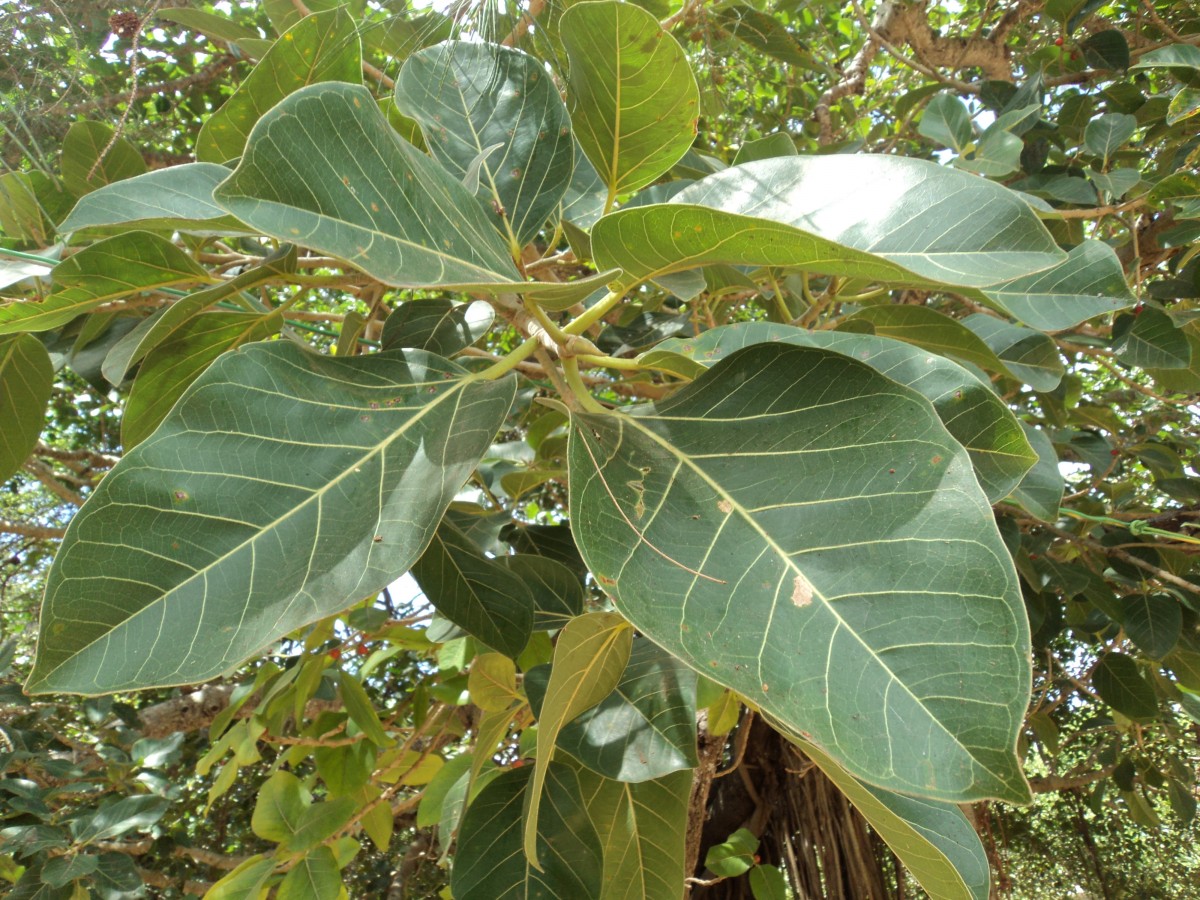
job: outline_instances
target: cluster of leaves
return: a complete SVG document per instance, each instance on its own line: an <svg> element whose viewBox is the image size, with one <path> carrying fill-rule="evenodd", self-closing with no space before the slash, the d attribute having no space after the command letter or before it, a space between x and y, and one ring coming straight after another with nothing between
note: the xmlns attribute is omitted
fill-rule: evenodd
<svg viewBox="0 0 1200 900"><path fill-rule="evenodd" d="M212 897L339 898L362 859L400 844L402 827L418 869L452 896L680 897L687 877L742 878L756 897L781 896L796 873L757 859L759 833L741 828L703 857L692 829L724 746L744 707L766 720L838 788L933 897L987 897L990 861L961 803L1028 800L1033 787L1090 791L1091 813L1118 808L1154 828L1167 802L1180 820L1195 818L1195 754L1186 736L1200 718L1197 391L1200 186L1195 21L1171 26L1153 9L1154 42L1097 4L1049 4L1040 20L1014 15L1025 39L1040 40L1010 81L988 77L997 44L976 37L982 77L968 83L938 72L936 22L890 5L832 29L810 11L590 0L528 18L483 14L469 39L449 39L449 20L395 17L367 4L264 2L260 21L211 9L164 10L162 30L182 28L213 56L255 60L213 112L208 91L227 91L190 71L164 73L197 90L195 111L156 148L189 148L195 160L151 169L135 141L105 123L77 120L61 136L61 163L49 169L33 145L0 177L0 478L22 472L63 499L85 501L64 534L46 581L30 694L102 694L190 686L242 669L240 682L208 722L206 810L239 789L253 800L252 851L207 892ZM181 787L163 768L177 764L182 738L136 738L141 725L123 705L98 706L93 726L126 716L102 745L110 757L109 790L129 795L74 805L55 799L93 781L81 763L52 753L72 730L44 728L46 715L11 697L18 715L6 721L5 763L14 766L2 834L17 897L136 894L143 879L125 837L156 832ZM99 434L64 407L64 399L89 390L120 413L120 434ZM399 578L417 586L427 606L396 615L384 599ZM417 864L418 835L434 827L449 874ZM715 65L738 46L762 71ZM723 119L721 102L753 113L749 130ZM891 65L868 86L865 73L886 46ZM702 100L696 71L725 93Z"/></svg>

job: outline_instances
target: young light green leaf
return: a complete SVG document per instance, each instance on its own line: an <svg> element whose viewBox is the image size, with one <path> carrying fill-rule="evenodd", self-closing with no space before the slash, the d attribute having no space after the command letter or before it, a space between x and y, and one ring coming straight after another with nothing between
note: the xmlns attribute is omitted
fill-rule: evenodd
<svg viewBox="0 0 1200 900"><path fill-rule="evenodd" d="M303 855L287 873L279 886L275 900L338 900L344 889L339 869L333 852L327 845L312 849Z"/></svg>
<svg viewBox="0 0 1200 900"><path fill-rule="evenodd" d="M189 385L223 354L247 343L264 340L278 333L285 322L279 310L260 313L221 310L205 313L185 320L149 352L142 363L129 395L121 425L122 443L127 451L149 437L162 422Z"/></svg>
<svg viewBox="0 0 1200 900"><path fill-rule="evenodd" d="M205 896L207 900L259 900L266 884L275 871L276 865L274 858L264 858L260 855L255 855L246 860L214 884Z"/></svg>
<svg viewBox="0 0 1200 900"><path fill-rule="evenodd" d="M559 733L564 725L608 696L619 681L628 661L632 643L632 629L623 617L615 613L589 613L572 620L561 631L555 647L551 674L538 724L537 752L524 827L524 852L531 865L540 870L544 862L537 857L538 821L542 790L551 762Z"/></svg>
<svg viewBox="0 0 1200 900"><path fill-rule="evenodd" d="M156 433L125 455L72 521L48 579L37 660L28 686L31 690L97 693L154 685L198 683L213 677L295 628L334 613L386 586L410 568L429 541L451 499L489 446L514 400L514 381L474 381L457 365L417 350L343 359L320 356L290 342L255 344L223 356L192 384ZM119 523L126 537L119 551L95 538ZM137 645L137 655L109 649Z"/></svg>
<svg viewBox="0 0 1200 900"><path fill-rule="evenodd" d="M342 701L349 716L367 738L378 747L386 747L394 743L387 735L382 726L373 704L360 681L349 673L343 671L339 673L338 682L341 693Z"/></svg>
<svg viewBox="0 0 1200 900"><path fill-rule="evenodd" d="M695 139L699 102L698 88L683 47L662 29L653 15L631 3L600 0L571 5L560 18L560 35L571 65L567 96L577 139L609 190L605 208L609 208L617 196L649 184L677 163Z"/></svg>
<svg viewBox="0 0 1200 900"><path fill-rule="evenodd" d="M631 415L574 414L569 449L571 520L581 552L598 581L636 628L703 673L737 691L796 731L803 731L857 776L886 787L957 802L984 795L1023 799L1029 794L1013 751L1028 692L1028 629L1015 571L964 449L945 431L927 399L846 356L811 348L768 343L739 351L667 400ZM924 625L926 615L943 624L933 633Z"/></svg>
<svg viewBox="0 0 1200 900"><path fill-rule="evenodd" d="M632 784L611 780L579 767L577 772L588 816L596 829L603 852L604 872L601 900L678 900L684 893L685 848L692 774L690 770L679 771L653 780Z"/></svg>
<svg viewBox="0 0 1200 900"><path fill-rule="evenodd" d="M426 143L434 157L461 179L475 159L483 156L479 173L479 194L492 210L494 223L516 253L536 236L557 208L571 179L574 154L568 112L544 64L518 49L477 42L449 41L411 55L397 77L395 100L398 110L420 123Z"/></svg>
<svg viewBox="0 0 1200 900"><path fill-rule="evenodd" d="M451 891L456 900L494 900L498 897L544 898L570 898L574 900L601 900L604 854L595 827L591 822L577 776L571 768L561 763L551 763L545 776L546 809L535 829L536 852L542 866L534 866L522 849L522 828L531 805L525 795L533 788L530 767L506 771L483 788L468 808L459 830L454 865L451 876Z"/></svg>
<svg viewBox="0 0 1200 900"><path fill-rule="evenodd" d="M773 158L736 166L708 176L679 192L667 203L621 210L604 217L592 228L591 245L598 266L618 267L639 280L713 263L780 266L904 285L984 287L1054 266L1066 259L1031 208L1016 194L995 183L925 161L882 156L832 155Z"/></svg>
<svg viewBox="0 0 1200 900"><path fill-rule="evenodd" d="M508 709L514 702L522 699L518 694L517 689L515 664L511 658L498 653L485 653L477 657L472 665L468 681L468 688L473 703L488 712L502 712Z"/></svg>
<svg viewBox="0 0 1200 900"><path fill-rule="evenodd" d="M354 20L347 8L339 7L329 11L313 13L295 24L275 42L230 98L207 119L196 140L196 157L199 162L224 163L242 156L252 129L261 116L291 93L307 85L322 82L355 82L361 80L361 48Z"/></svg>
<svg viewBox="0 0 1200 900"><path fill-rule="evenodd" d="M45 422L46 407L51 395L54 379L54 373L48 353L40 341L27 333L0 339L0 422L5 423L0 430L0 483L7 481L23 464L36 444Z"/></svg>

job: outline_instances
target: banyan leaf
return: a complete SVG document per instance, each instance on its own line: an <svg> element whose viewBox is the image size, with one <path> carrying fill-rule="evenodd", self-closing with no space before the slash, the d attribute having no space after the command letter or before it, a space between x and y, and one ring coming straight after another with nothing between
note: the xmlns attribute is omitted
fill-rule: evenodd
<svg viewBox="0 0 1200 900"><path fill-rule="evenodd" d="M172 229L200 235L215 234L225 235L250 231L212 200L213 189L231 173L226 167L213 163L189 163L156 170L102 187L82 197L59 227L60 232L71 232L92 227L135 224L141 228Z"/></svg>
<svg viewBox="0 0 1200 900"><path fill-rule="evenodd" d="M1039 392L1050 392L1057 388L1065 371L1062 359L1053 340L1044 333L1010 323L991 315L976 312L962 320L963 325L976 334L1000 359L1010 373Z"/></svg>
<svg viewBox="0 0 1200 900"><path fill-rule="evenodd" d="M920 287L985 287L1058 265L1065 257L1030 207L1014 192L986 180L925 161L882 156L832 155L783 157L747 163L709 175L675 195L669 203L617 211L601 219L592 229L592 251L601 268L618 267L635 278L650 278L711 263L786 267Z"/></svg>
<svg viewBox="0 0 1200 900"><path fill-rule="evenodd" d="M536 833L537 858L542 867L536 868L522 851L522 830L525 822L526 794L531 788L531 766L504 772L485 786L468 807L459 830L454 865L451 876L451 890L456 900L494 900L498 897L600 899L603 874L603 850L595 827L591 821L577 775L567 764L550 763L545 782L546 797Z"/></svg>
<svg viewBox="0 0 1200 900"><path fill-rule="evenodd" d="M612 271L569 283L522 282L508 249L475 196L441 165L402 139L389 124L368 90L356 84L315 84L294 92L257 121L237 169L214 191L214 199L237 218L271 236L331 254L394 287L450 287L553 298L570 306L613 279Z"/></svg>
<svg viewBox="0 0 1200 900"><path fill-rule="evenodd" d="M638 630L707 676L734 689L828 754L858 778L885 788L955 802L989 795L1024 800L1029 793L1013 750L1028 694L1028 629L1015 571L964 449L946 432L926 398L853 360L823 349L761 344L732 355L668 399L629 415L574 413L569 448L571 522L582 553L598 582Z"/></svg>
<svg viewBox="0 0 1200 900"><path fill-rule="evenodd" d="M572 121L579 143L607 187L606 209L618 195L646 186L668 170L689 149L695 137L699 103L699 91L684 50L675 39L665 32L652 14L631 3L599 0L571 5L560 17L560 35L571 65L567 92Z"/></svg>
<svg viewBox="0 0 1200 900"><path fill-rule="evenodd" d="M1158 705L1153 688L1140 674L1137 663L1129 656L1115 652L1111 652L1100 660L1092 672L1092 684L1100 698L1121 714L1135 720L1151 719L1157 715Z"/></svg>
<svg viewBox="0 0 1200 900"><path fill-rule="evenodd" d="M0 334L24 331L45 331L60 326L108 301L141 291L181 284L209 283L214 279L186 253L162 237L145 232L136 231L120 234L89 246L55 266L51 274L58 289L40 301L14 301L0 306Z"/></svg>
<svg viewBox="0 0 1200 900"><path fill-rule="evenodd" d="M274 43L230 98L207 119L196 140L196 156L199 162L224 163L242 156L253 127L260 117L291 93L307 85L320 82L353 82L361 79L361 47L353 17L345 7L314 13L299 21Z"/></svg>
<svg viewBox="0 0 1200 900"><path fill-rule="evenodd" d="M1011 497L1028 511L1044 521L1053 522L1058 518L1058 512L1064 491L1064 480L1059 467L1058 455L1049 437L1041 430L1023 422L1022 426L1029 444L1037 455L1037 461L1013 490Z"/></svg>
<svg viewBox="0 0 1200 900"><path fill-rule="evenodd" d="M71 125L63 139L61 163L64 184L73 195L82 196L104 186L141 175L146 172L147 166L137 149L123 135L114 139L114 128L101 122L78 121Z"/></svg>
<svg viewBox="0 0 1200 900"><path fill-rule="evenodd" d="M431 543L412 568L412 573L430 603L449 620L489 646L510 657L518 655L527 643L533 628L533 597L521 579L497 562L487 557L451 522L443 521L437 528Z"/></svg>
<svg viewBox="0 0 1200 900"><path fill-rule="evenodd" d="M1191 361L1191 347L1185 333L1177 327L1167 313L1152 305L1146 305L1135 315L1122 314L1113 323L1113 344L1118 358L1125 363L1145 368L1164 369L1187 369Z"/></svg>
<svg viewBox="0 0 1200 900"><path fill-rule="evenodd" d="M1132 306L1137 300L1130 291L1120 262L1112 248L1100 241L1089 240L1072 249L1063 263L1047 270L981 289L978 295L1026 324L1041 331L1054 332L1069 329L1088 319Z"/></svg>
<svg viewBox="0 0 1200 900"><path fill-rule="evenodd" d="M684 892L687 823L693 773L686 770L635 784L614 781L580 767L577 772L588 815L596 829L603 853L603 886L601 900L678 900Z"/></svg>
<svg viewBox="0 0 1200 900"><path fill-rule="evenodd" d="M696 754L696 673L647 639L634 641L625 671L613 691L597 705L575 717L563 727L557 742L558 747L598 774L622 782L643 782L698 765ZM551 667L541 666L526 673L525 685L535 714L539 714Z"/></svg>
<svg viewBox="0 0 1200 900"><path fill-rule="evenodd" d="M572 176L574 149L566 106L542 63L520 50L488 43L449 41L409 56L396 82L395 99L397 108L420 123L426 144L435 158L460 178L481 155L479 194L492 211L492 221L517 252L534 238L558 208Z"/></svg>
<svg viewBox="0 0 1200 900"><path fill-rule="evenodd" d="M1174 597L1164 594L1136 594L1125 598L1121 601L1123 616L1121 621L1129 638L1145 653L1152 658L1160 660L1174 649L1182 634L1183 616L1181 604Z"/></svg>
<svg viewBox="0 0 1200 900"><path fill-rule="evenodd" d="M0 338L0 422L4 422L0 434L0 483L7 481L20 468L34 448L44 425L47 404L51 396L54 379L54 371L46 349L40 341L27 333Z"/></svg>
<svg viewBox="0 0 1200 900"><path fill-rule="evenodd" d="M829 349L865 363L877 371L925 396L933 405L944 426L968 451L978 479L992 503L1009 495L1038 458L1025 439L1019 421L992 389L968 370L944 356L931 355L901 341L879 336L827 331L812 332L782 324L756 322L711 328L694 338L671 338L638 359L644 362L655 354L678 354L682 360L697 366L699 371L687 371L682 363L676 363L676 370L690 379L735 351L757 343L776 342Z"/></svg>
<svg viewBox="0 0 1200 900"><path fill-rule="evenodd" d="M284 322L282 313L277 310L261 313L222 310L198 315L183 322L149 352L142 363L129 395L121 425L122 443L126 451L146 439L157 428L186 389L219 356L244 344L264 340L278 333Z"/></svg>
<svg viewBox="0 0 1200 900"><path fill-rule="evenodd" d="M567 566L552 559L531 554L497 557L496 562L516 575L524 582L533 595L535 613L534 630L556 630L562 628L570 619L583 613L584 607L584 591L581 582Z"/></svg>
<svg viewBox="0 0 1200 900"><path fill-rule="evenodd" d="M495 316L493 308L485 301L457 304L447 299L421 299L402 303L385 320L380 339L382 349L404 348L421 349L449 357L478 341L490 328Z"/></svg>
<svg viewBox="0 0 1200 900"><path fill-rule="evenodd" d="M874 334L897 339L928 350L973 364L985 370L1009 374L1003 362L992 348L959 320L926 306L888 304L867 307L847 318L850 323L869 322Z"/></svg>
<svg viewBox="0 0 1200 900"><path fill-rule="evenodd" d="M446 508L494 438L514 399L514 380L490 382L470 378L459 366L418 350L344 358L323 357L290 342L270 342L225 354L191 385L158 430L122 458L72 521L49 575L37 656L27 687L34 692L100 693L158 685L200 683L228 670L275 639L308 622L333 614L388 585L411 567L428 543ZM108 540L116 528L124 537L117 549Z"/></svg>

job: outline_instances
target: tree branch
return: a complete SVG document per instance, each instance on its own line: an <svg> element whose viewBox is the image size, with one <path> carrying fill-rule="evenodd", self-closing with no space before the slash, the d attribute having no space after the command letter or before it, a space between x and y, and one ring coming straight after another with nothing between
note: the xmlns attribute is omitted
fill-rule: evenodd
<svg viewBox="0 0 1200 900"><path fill-rule="evenodd" d="M35 458L31 458L24 465L25 470L36 477L45 487L65 502L77 506L82 506L85 498L77 492L72 490L60 481L50 466Z"/></svg>
<svg viewBox="0 0 1200 900"><path fill-rule="evenodd" d="M65 529L55 527L43 526L0 519L0 533L8 533L41 540L60 539L65 535Z"/></svg>

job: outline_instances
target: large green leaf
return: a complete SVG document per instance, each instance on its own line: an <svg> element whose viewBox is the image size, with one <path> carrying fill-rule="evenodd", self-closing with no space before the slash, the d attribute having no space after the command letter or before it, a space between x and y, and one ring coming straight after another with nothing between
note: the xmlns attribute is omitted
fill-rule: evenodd
<svg viewBox="0 0 1200 900"><path fill-rule="evenodd" d="M298 860L293 867L289 870L280 884L276 896L276 900L337 900L343 894L344 888L337 862L333 852L328 846L321 846L311 850Z"/></svg>
<svg viewBox="0 0 1200 900"><path fill-rule="evenodd" d="M236 171L214 192L214 199L241 220L267 234L339 257L385 283L399 287L454 287L502 293L517 292L580 300L612 278L611 272L567 284L521 282L511 255L477 198L439 164L398 136L365 87L346 84L317 84L292 93L257 122Z"/></svg>
<svg viewBox="0 0 1200 900"><path fill-rule="evenodd" d="M555 646L551 672L538 722L536 742L537 754L525 822L524 849L526 857L537 865L536 844L542 789L555 749L558 735L565 724L603 700L615 687L625 669L631 651L632 631L626 621L614 612L595 612L575 618L562 629Z"/></svg>
<svg viewBox="0 0 1200 900"><path fill-rule="evenodd" d="M630 415L574 414L569 449L571 525L593 574L636 628L706 675L738 691L862 779L882 787L956 802L990 795L1020 800L1029 796L1014 749L1029 689L1028 628L1015 572L964 449L947 433L926 398L848 357L814 348L769 343L737 352L667 400Z"/></svg>
<svg viewBox="0 0 1200 900"><path fill-rule="evenodd" d="M632 276L646 278L712 263L797 267L816 272L865 278L887 283L931 287L948 285L983 287L1058 265L1065 257L1030 207L1014 192L983 179L924 161L885 156L834 155L772 158L733 167L708 176L675 195L669 203L622 210L601 219L592 229L592 250L600 267L619 267Z"/></svg>
<svg viewBox="0 0 1200 900"><path fill-rule="evenodd" d="M949 433L968 450L978 479L991 502L1006 498L1038 458L1029 445L1015 416L999 396L986 384L962 366L945 357L922 352L908 343L884 337L844 332L812 332L782 324L756 322L713 328L694 338L672 338L659 344L656 350L677 353L707 368L735 351L757 343L778 342L829 349L858 360L928 398Z"/></svg>
<svg viewBox="0 0 1200 900"><path fill-rule="evenodd" d="M221 354L247 343L264 340L278 333L284 322L282 313L277 310L261 313L221 310L198 315L183 322L149 352L142 363L129 395L121 425L122 443L126 451L145 440L158 427L189 385L205 371Z"/></svg>
<svg viewBox="0 0 1200 900"><path fill-rule="evenodd" d="M1113 249L1103 242L1089 240L1072 249L1064 262L1050 269L986 288L979 292L979 298L989 301L1033 328L1050 332L1065 330L1091 318L1132 306L1136 301L1127 284L1121 264Z"/></svg>
<svg viewBox="0 0 1200 900"><path fill-rule="evenodd" d="M47 351L40 341L30 335L20 334L0 339L0 453L0 483L7 481L22 465L36 444L44 423L46 407L51 395L54 379L54 372Z"/></svg>
<svg viewBox="0 0 1200 900"><path fill-rule="evenodd" d="M865 785L849 775L826 754L812 744L792 737L795 742L843 792L918 881L933 900L985 900L989 895L990 867L983 847L975 830L958 807L902 795Z"/></svg>
<svg viewBox="0 0 1200 900"><path fill-rule="evenodd" d="M686 838L692 774L690 770L676 772L657 779L636 784L624 783L605 778L583 768L577 771L589 817L596 829L603 850L604 872L601 900L678 900L684 893Z"/></svg>
<svg viewBox="0 0 1200 900"><path fill-rule="evenodd" d="M560 34L570 62L568 93L572 121L579 143L608 188L607 208L617 196L649 184L677 163L695 139L700 94L686 55L676 40L662 30L654 16L631 3L602 0L571 5L560 19Z"/></svg>
<svg viewBox="0 0 1200 900"><path fill-rule="evenodd" d="M459 304L444 298L410 300L398 306L385 321L380 338L383 349L400 348L424 349L448 357L475 343L487 332L495 318L495 313L491 305L484 301Z"/></svg>
<svg viewBox="0 0 1200 900"><path fill-rule="evenodd" d="M604 854L596 830L589 817L576 773L566 764L551 763L545 781L546 805L537 827L536 842L541 869L535 868L522 851L522 829L531 773L528 767L505 772L485 786L467 809L459 833L450 884L455 900L495 900L502 897L523 900L566 898L573 900L600 900Z"/></svg>
<svg viewBox="0 0 1200 900"><path fill-rule="evenodd" d="M448 619L489 646L511 657L517 656L527 643L533 628L533 598L525 584L497 562L487 558L451 521L445 520L438 526L432 541L412 569L412 573L429 602Z"/></svg>
<svg viewBox="0 0 1200 900"><path fill-rule="evenodd" d="M1191 361L1191 346L1186 335L1161 308L1148 304L1133 315L1121 315L1114 321L1112 333L1114 348L1119 359L1126 363L1144 368L1165 369L1187 369Z"/></svg>
<svg viewBox="0 0 1200 900"><path fill-rule="evenodd" d="M920 134L935 141L943 146L952 148L961 154L974 139L974 133L969 113L963 101L951 93L942 92L930 99L920 120L918 130Z"/></svg>
<svg viewBox="0 0 1200 900"><path fill-rule="evenodd" d="M461 178L478 166L479 193L492 209L493 219L516 253L533 239L556 210L571 179L574 153L568 114L553 81L541 62L519 50L479 42L451 41L409 56L396 82L395 100L398 110L419 122L432 156Z"/></svg>
<svg viewBox="0 0 1200 900"><path fill-rule="evenodd" d="M1182 635L1183 615L1181 603L1169 594L1136 594L1123 599L1121 605L1123 614L1122 623L1128 636L1141 650L1154 659L1161 659L1172 651Z"/></svg>
<svg viewBox="0 0 1200 900"><path fill-rule="evenodd" d="M696 673L649 640L634 640L627 666L614 690L602 701L564 725L556 745L602 776L621 782L643 782L696 766ZM550 668L542 665L526 673L525 684L535 714L540 714Z"/></svg>
<svg viewBox="0 0 1200 900"><path fill-rule="evenodd" d="M214 203L212 197L214 188L231 173L226 167L211 163L191 163L157 170L100 188L82 197L59 227L60 232L71 232L90 227L136 224L141 228L172 229L197 234L223 234L246 232L247 228Z"/></svg>
<svg viewBox="0 0 1200 900"><path fill-rule="evenodd" d="M37 658L28 686L31 691L98 693L153 685L197 683L214 677L293 629L336 612L381 589L409 569L423 551L451 499L490 445L512 402L515 383L475 381L455 364L417 350L338 359L317 355L289 342L271 342L224 355L193 383L155 434L127 453L73 519L48 579ZM109 542L115 528L123 534L119 548Z"/></svg>
<svg viewBox="0 0 1200 900"><path fill-rule="evenodd" d="M287 30L271 47L230 98L207 119L196 140L196 157L199 162L225 163L241 156L253 126L264 113L291 93L307 85L322 82L351 82L361 79L361 48L354 21L346 7L310 14Z"/></svg>
<svg viewBox="0 0 1200 900"><path fill-rule="evenodd" d="M1057 388L1065 371L1062 359L1053 340L1044 333L1011 323L991 315L979 313L964 318L961 323L978 336L999 358L1010 373L1039 392L1049 392Z"/></svg>
<svg viewBox="0 0 1200 900"><path fill-rule="evenodd" d="M1131 657L1117 652L1110 652L1100 660L1092 672L1092 683L1100 698L1118 712L1130 718L1146 720L1157 716L1158 705L1154 689L1141 675L1137 664Z"/></svg>
<svg viewBox="0 0 1200 900"><path fill-rule="evenodd" d="M519 577L529 588L533 596L535 613L534 630L557 630L563 627L570 619L584 612L584 589L578 577L565 565L552 559L531 554L517 554L509 556L498 557L496 561Z"/></svg>
<svg viewBox="0 0 1200 900"><path fill-rule="evenodd" d="M27 331L44 331L55 328L108 301L140 291L181 284L209 283L214 279L184 252L165 239L149 233L137 231L121 234L89 246L55 266L51 273L58 289L40 301L15 301L0 307L0 334Z"/></svg>

